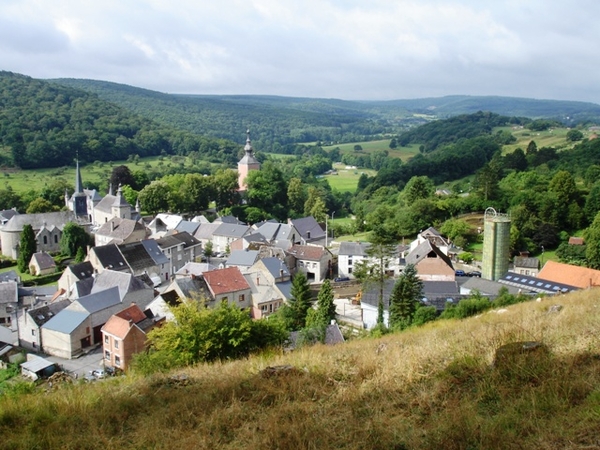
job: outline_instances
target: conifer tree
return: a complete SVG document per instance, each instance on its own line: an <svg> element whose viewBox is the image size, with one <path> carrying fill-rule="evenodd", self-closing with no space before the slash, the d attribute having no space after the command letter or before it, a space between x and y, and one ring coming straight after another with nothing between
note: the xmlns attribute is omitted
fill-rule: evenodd
<svg viewBox="0 0 600 450"><path fill-rule="evenodd" d="M308 281L305 274L299 271L294 277L292 281L291 296L289 303L292 325L293 329L298 330L305 327L307 313L311 305L310 301L311 297Z"/></svg>
<svg viewBox="0 0 600 450"><path fill-rule="evenodd" d="M28 265L30 261L32 256L37 250L37 245L34 232L32 226L29 224L25 224L23 228L20 239L19 253L18 258L18 267L19 271L23 273L28 271Z"/></svg>
<svg viewBox="0 0 600 450"><path fill-rule="evenodd" d="M327 326L335 319L336 311L334 301L334 294L331 285L330 280L326 279L323 283L317 297L316 324Z"/></svg>
<svg viewBox="0 0 600 450"><path fill-rule="evenodd" d="M416 269L414 265L410 264L406 266L402 275L399 277L394 286L390 298L390 317L389 319L390 327L397 328L405 328L411 324L418 303L422 295L423 283L419 278Z"/></svg>

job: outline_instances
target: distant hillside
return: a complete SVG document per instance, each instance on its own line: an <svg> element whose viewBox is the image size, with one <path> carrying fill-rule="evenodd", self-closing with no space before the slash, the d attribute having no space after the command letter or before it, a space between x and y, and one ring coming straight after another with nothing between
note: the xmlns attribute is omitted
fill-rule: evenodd
<svg viewBox="0 0 600 450"><path fill-rule="evenodd" d="M234 163L237 159L238 144L204 137L163 125L135 114L127 109L101 99L96 95L82 90L7 72L0 72L0 164L17 166L23 168L55 167L72 164L77 154L83 162L124 160L131 154L137 154L141 157L158 155L162 152L169 154L185 154L195 151L207 158L222 162Z"/></svg>
<svg viewBox="0 0 600 450"><path fill-rule="evenodd" d="M199 365L145 378L133 375L89 383L41 385L38 393L12 397L0 396L0 432L3 448L138 449L319 449L324 450L427 449L598 449L600 422L600 376L598 288L561 296L546 296L542 302L531 301L464 320L447 320L379 338L366 338L332 346L305 347L292 352L273 352L241 360ZM496 358L497 348L512 343L501 352L502 358ZM533 341L544 346L522 345ZM283 370L264 370L281 365Z"/></svg>
<svg viewBox="0 0 600 450"><path fill-rule="evenodd" d="M600 106L592 103L500 97L484 97L452 96L439 98L385 101L350 101L327 99L251 95L183 95L165 94L119 84L101 81L72 79L60 79L53 82L85 90L146 117L171 126L194 132L233 140L243 144L245 128L250 128L257 150L278 152L293 152L293 144L320 141L328 143L338 143L377 139L401 133L433 119L485 111L507 116L557 119L564 123L572 124L584 121L600 122Z"/></svg>

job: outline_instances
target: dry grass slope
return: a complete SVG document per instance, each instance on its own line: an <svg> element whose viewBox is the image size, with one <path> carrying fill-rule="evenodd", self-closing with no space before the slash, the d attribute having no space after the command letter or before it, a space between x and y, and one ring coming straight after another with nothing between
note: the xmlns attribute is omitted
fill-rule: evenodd
<svg viewBox="0 0 600 450"><path fill-rule="evenodd" d="M129 377L88 385L68 387L50 393L0 400L0 437L4 449L97 449L101 448L206 449L566 449L600 447L600 290L594 290L510 307L503 313L493 312L462 321L444 321L422 328L377 339L357 340L338 347L314 347L287 354L265 354L244 360L197 366L183 371L189 378L183 382L173 381L170 374L145 378ZM492 367L495 351L502 344L526 340L542 341L551 353L517 358L512 364ZM260 374L267 366L290 364L299 370L268 378ZM559 313L548 313L549 305L564 305Z"/></svg>

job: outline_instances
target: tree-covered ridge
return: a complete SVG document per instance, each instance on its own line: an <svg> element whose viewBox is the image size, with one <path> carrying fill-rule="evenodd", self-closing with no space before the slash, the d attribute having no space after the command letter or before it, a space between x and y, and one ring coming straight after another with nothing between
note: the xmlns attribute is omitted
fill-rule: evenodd
<svg viewBox="0 0 600 450"><path fill-rule="evenodd" d="M120 160L125 159L131 154L136 154L140 157L158 155L162 153L182 155L197 152L214 161L232 163L236 161L239 148L236 144L222 140L210 139L157 124L149 119L143 118L87 92L7 72L0 72L0 163L25 168L54 167L71 164L77 154L83 162Z"/></svg>
<svg viewBox="0 0 600 450"><path fill-rule="evenodd" d="M400 129L367 110L364 105L354 102L269 96L227 96L171 95L108 82L76 79L61 79L53 81L62 85L74 87L94 93L100 97L165 125L201 134L242 142L243 136L239 132L249 127L252 131L254 144L257 148L278 153L292 153L293 144L317 141L350 142L371 139L384 133L396 132Z"/></svg>

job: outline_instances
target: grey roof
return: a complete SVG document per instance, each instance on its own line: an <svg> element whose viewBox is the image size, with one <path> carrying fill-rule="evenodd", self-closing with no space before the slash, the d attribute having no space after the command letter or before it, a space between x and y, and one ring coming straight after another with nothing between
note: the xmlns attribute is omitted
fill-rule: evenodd
<svg viewBox="0 0 600 450"><path fill-rule="evenodd" d="M56 264L54 260L48 253L44 252L37 252L32 255L31 262L35 262L41 270L55 268Z"/></svg>
<svg viewBox="0 0 600 450"><path fill-rule="evenodd" d="M359 256L368 256L367 251L371 244L367 242L341 242L339 248L338 255Z"/></svg>
<svg viewBox="0 0 600 450"><path fill-rule="evenodd" d="M246 225L242 225L227 223L222 223L213 233L213 235L224 236L234 238L239 238L243 236L248 233L251 228ZM202 229L202 226L199 228Z"/></svg>
<svg viewBox="0 0 600 450"><path fill-rule="evenodd" d="M24 225L28 224L31 225L34 231L40 229L45 225L47 229L53 226L63 229L64 225L70 222L78 223L75 214L71 211L59 211L61 212L56 212L32 214L18 214L13 216L6 224L2 230L7 231L18 232L22 231Z"/></svg>
<svg viewBox="0 0 600 450"><path fill-rule="evenodd" d="M285 262L275 257L268 257L261 260L265 267L269 272L275 279L281 277L280 271L283 270L283 276L288 277L291 275L287 266Z"/></svg>
<svg viewBox="0 0 600 450"><path fill-rule="evenodd" d="M416 265L422 260L429 256L427 255L433 254L444 261L449 267L453 267L452 262L449 257L445 254L434 244L427 239L420 244L411 252L406 256L406 264L411 264Z"/></svg>
<svg viewBox="0 0 600 450"><path fill-rule="evenodd" d="M179 232L184 232L184 231L190 234L191 235L193 235L200 225L200 223L199 222L187 221L183 220L185 221L182 221L177 225L175 229Z"/></svg>
<svg viewBox="0 0 600 450"><path fill-rule="evenodd" d="M122 187L119 185L116 198L115 199L112 206L126 206L131 207L131 206L126 200L122 193Z"/></svg>
<svg viewBox="0 0 600 450"><path fill-rule="evenodd" d="M86 261L77 264L69 265L68 267L71 272L80 280L84 279L89 278L93 275L94 269L90 261Z"/></svg>
<svg viewBox="0 0 600 450"><path fill-rule="evenodd" d="M461 284L461 288L464 288L472 290L476 290L480 292L480 294L494 296L498 295L499 290L504 287L507 288L510 294L519 294L519 288L513 286L509 286L495 281L485 279L478 277L470 277L467 281Z"/></svg>
<svg viewBox="0 0 600 450"><path fill-rule="evenodd" d="M145 226L142 224L134 220L125 218L114 217L105 223L96 231L96 235L107 236L115 239L126 240L133 232L145 230Z"/></svg>
<svg viewBox="0 0 600 450"><path fill-rule="evenodd" d="M160 248L155 240L151 239L146 239L141 242L150 256L154 261L156 265L166 264L170 261Z"/></svg>
<svg viewBox="0 0 600 450"><path fill-rule="evenodd" d="M0 213L0 218L2 218L2 221L6 221L10 220L13 216L19 214L17 213L19 212L14 209L8 209L6 210L1 210Z"/></svg>
<svg viewBox="0 0 600 450"><path fill-rule="evenodd" d="M227 266L240 266L249 267L253 265L257 261L258 257L258 250L235 250L231 252L229 257L224 264Z"/></svg>
<svg viewBox="0 0 600 450"><path fill-rule="evenodd" d="M118 287L120 298L124 298L127 293L140 290L147 289L149 288L143 281L128 273L106 270L99 274L98 274L94 280L94 285L91 292L96 293L114 287Z"/></svg>
<svg viewBox="0 0 600 450"><path fill-rule="evenodd" d="M56 363L40 357L36 357L19 365L22 367L22 368L30 372L35 373L39 372L49 367L56 365Z"/></svg>
<svg viewBox="0 0 600 450"><path fill-rule="evenodd" d="M121 253L133 271L136 272L155 265L154 259L149 254L144 245L140 242L132 242L134 243L121 244L118 246Z"/></svg>
<svg viewBox="0 0 600 450"><path fill-rule="evenodd" d="M534 269L538 269L539 267L540 262L538 258L536 257L522 257L518 256L514 258L514 266L517 267L521 267Z"/></svg>
<svg viewBox="0 0 600 450"><path fill-rule="evenodd" d="M255 233L248 234L244 236L243 237L244 240L250 244L253 243L264 244L268 243L267 239L262 234L258 232L253 232Z"/></svg>
<svg viewBox="0 0 600 450"><path fill-rule="evenodd" d="M503 284L516 287L520 289L525 293L529 292L546 293L564 293L580 289L577 287L546 280L539 278L509 272L502 277L498 281Z"/></svg>
<svg viewBox="0 0 600 450"><path fill-rule="evenodd" d="M193 275L198 276L205 272L217 269L217 267L211 264L206 263L188 262L180 269L174 274L179 275Z"/></svg>
<svg viewBox="0 0 600 450"><path fill-rule="evenodd" d="M292 291L292 280L287 280L289 281L279 282L275 284L276 287L282 294L288 300L292 298L291 289Z"/></svg>
<svg viewBox="0 0 600 450"><path fill-rule="evenodd" d="M83 297L90 294L92 291L93 286L95 281L93 277L89 277L81 280L76 281L74 285L74 291L72 296L78 298Z"/></svg>
<svg viewBox="0 0 600 450"><path fill-rule="evenodd" d="M0 283L0 303L18 303L18 286L17 282L13 281L8 281Z"/></svg>
<svg viewBox="0 0 600 450"><path fill-rule="evenodd" d="M119 288L116 286L99 291L80 298L73 303L79 303L88 313L92 314L118 304L121 303L121 298L119 294Z"/></svg>
<svg viewBox="0 0 600 450"><path fill-rule="evenodd" d="M37 286L23 287L19 287L19 297L32 296L43 297L47 297L52 298L56 293L58 289L56 285L52 285L48 286Z"/></svg>
<svg viewBox="0 0 600 450"><path fill-rule="evenodd" d="M98 246L94 247L90 250L94 252L102 267L117 271L126 271L130 270L126 260L125 260L116 244L109 244L104 246Z"/></svg>
<svg viewBox="0 0 600 450"><path fill-rule="evenodd" d="M19 277L15 270L10 270L5 272L0 273L0 282L11 281L18 281Z"/></svg>
<svg viewBox="0 0 600 450"><path fill-rule="evenodd" d="M325 232L318 223L312 216L296 219L292 219L291 221L294 226L305 240L310 241L325 238Z"/></svg>
<svg viewBox="0 0 600 450"><path fill-rule="evenodd" d="M60 301L54 302L47 305L42 306L38 308L28 310L27 313L36 324L40 327L65 308L70 305L70 301L65 299Z"/></svg>
<svg viewBox="0 0 600 450"><path fill-rule="evenodd" d="M434 305L438 309L443 309L444 302L449 298L458 301L461 297L459 293L459 288L457 283L453 281L423 281L422 299L424 303ZM361 298L361 302L377 307L379 300L379 284L375 282L370 282L366 287ZM387 279L384 283L383 297L384 309L389 309L389 299L395 283L396 279ZM442 308L439 307L441 304Z"/></svg>
<svg viewBox="0 0 600 450"><path fill-rule="evenodd" d="M229 216L221 216L217 218L214 222L217 223L224 223L241 225L245 225L244 223L237 218L231 215L227 215Z"/></svg>
<svg viewBox="0 0 600 450"><path fill-rule="evenodd" d="M82 323L89 317L89 313L87 312L76 311L67 309L64 309L43 325L42 328L67 334L71 333Z"/></svg>
<svg viewBox="0 0 600 450"><path fill-rule="evenodd" d="M200 240L202 239L209 240L213 239L214 232L223 224L215 222L213 223L202 223L198 228L194 236L196 238Z"/></svg>
<svg viewBox="0 0 600 450"><path fill-rule="evenodd" d="M112 211L112 206L115 202L116 198L116 196L109 194L108 194L97 203L94 208L95 209L99 211L107 213L111 213Z"/></svg>
<svg viewBox="0 0 600 450"><path fill-rule="evenodd" d="M185 248L198 245L201 245L201 242L196 238L186 231L183 231L172 234L168 234L161 238L156 240L157 245L162 248L171 248L183 244Z"/></svg>

